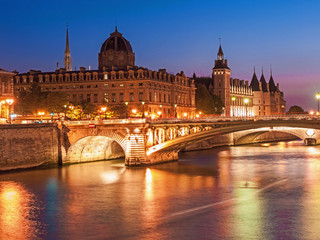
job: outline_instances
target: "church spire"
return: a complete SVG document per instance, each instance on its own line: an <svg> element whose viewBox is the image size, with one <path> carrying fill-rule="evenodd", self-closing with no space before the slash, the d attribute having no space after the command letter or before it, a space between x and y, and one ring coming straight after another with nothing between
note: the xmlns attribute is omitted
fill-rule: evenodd
<svg viewBox="0 0 320 240"><path fill-rule="evenodd" d="M221 45L221 38L219 38L219 48L217 56L218 61L219 60L223 60L224 58L224 56Z"/></svg>
<svg viewBox="0 0 320 240"><path fill-rule="evenodd" d="M71 55L69 47L69 43L68 30L68 26L67 24L66 37L66 44L64 60L64 67L66 70L67 71L72 71L72 64Z"/></svg>

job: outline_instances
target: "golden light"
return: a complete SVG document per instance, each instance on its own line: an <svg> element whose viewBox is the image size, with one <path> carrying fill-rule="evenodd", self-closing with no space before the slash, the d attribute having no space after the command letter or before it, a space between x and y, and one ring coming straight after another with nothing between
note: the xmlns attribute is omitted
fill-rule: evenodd
<svg viewBox="0 0 320 240"><path fill-rule="evenodd" d="M73 110L74 108L75 107L71 105L70 104L69 109Z"/></svg>
<svg viewBox="0 0 320 240"><path fill-rule="evenodd" d="M309 129L306 131L306 135L309 137L311 137L315 134L315 130L313 129Z"/></svg>
<svg viewBox="0 0 320 240"><path fill-rule="evenodd" d="M236 97L234 96L230 99L233 101L237 100L236 99Z"/></svg>
<svg viewBox="0 0 320 240"><path fill-rule="evenodd" d="M152 114L151 117L151 119L155 119L155 114Z"/></svg>
<svg viewBox="0 0 320 240"><path fill-rule="evenodd" d="M310 115L314 115L314 111L310 111L309 113Z"/></svg>
<svg viewBox="0 0 320 240"><path fill-rule="evenodd" d="M183 117L187 117L187 113L182 114L185 116Z"/></svg>
<svg viewBox="0 0 320 240"><path fill-rule="evenodd" d="M177 104L175 104L174 106L176 109L177 105Z"/></svg>
<svg viewBox="0 0 320 240"><path fill-rule="evenodd" d="M0 103L1 104L5 104L5 101L3 99Z"/></svg>
<svg viewBox="0 0 320 240"><path fill-rule="evenodd" d="M159 116L160 116L162 112L160 111L157 112Z"/></svg>
<svg viewBox="0 0 320 240"><path fill-rule="evenodd" d="M249 101L249 99L247 98L246 99L245 97L244 102L246 105Z"/></svg>
<svg viewBox="0 0 320 240"><path fill-rule="evenodd" d="M144 103L146 102L142 102L142 105L146 104Z"/></svg>
<svg viewBox="0 0 320 240"><path fill-rule="evenodd" d="M144 112L144 115L147 116L148 116L148 112Z"/></svg>
<svg viewBox="0 0 320 240"><path fill-rule="evenodd" d="M320 93L317 93L316 95L316 99L319 100L320 100Z"/></svg>
<svg viewBox="0 0 320 240"><path fill-rule="evenodd" d="M199 114L196 114L196 118L199 118Z"/></svg>
<svg viewBox="0 0 320 240"><path fill-rule="evenodd" d="M13 99L6 99L7 104L11 105L14 101Z"/></svg>
<svg viewBox="0 0 320 240"><path fill-rule="evenodd" d="M105 112L107 109L107 107L101 107L101 111Z"/></svg>
<svg viewBox="0 0 320 240"><path fill-rule="evenodd" d="M125 105L128 105L128 102L125 102Z"/></svg>
<svg viewBox="0 0 320 240"><path fill-rule="evenodd" d="M136 109L132 109L133 114L136 114L137 110Z"/></svg>
<svg viewBox="0 0 320 240"><path fill-rule="evenodd" d="M45 115L45 112L38 112L38 115L41 116Z"/></svg>
<svg viewBox="0 0 320 240"><path fill-rule="evenodd" d="M203 113L200 111L199 114L200 115Z"/></svg>

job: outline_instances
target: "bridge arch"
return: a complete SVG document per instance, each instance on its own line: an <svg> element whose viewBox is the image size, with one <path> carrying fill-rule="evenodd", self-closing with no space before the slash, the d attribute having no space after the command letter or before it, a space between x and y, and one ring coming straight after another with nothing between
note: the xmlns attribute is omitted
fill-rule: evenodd
<svg viewBox="0 0 320 240"><path fill-rule="evenodd" d="M234 145L238 145L255 143L259 142L270 141L279 140L280 137L282 140L298 138L302 140L304 140L301 134L286 132L278 130L273 131L260 130L254 131L248 133L247 130L244 134L241 132L233 133Z"/></svg>
<svg viewBox="0 0 320 240"><path fill-rule="evenodd" d="M87 162L101 160L120 158L125 156L125 148L122 143L118 141L107 136L99 135L97 136L89 136L79 139L70 146L66 154L66 161L64 162L70 163L74 163Z"/></svg>

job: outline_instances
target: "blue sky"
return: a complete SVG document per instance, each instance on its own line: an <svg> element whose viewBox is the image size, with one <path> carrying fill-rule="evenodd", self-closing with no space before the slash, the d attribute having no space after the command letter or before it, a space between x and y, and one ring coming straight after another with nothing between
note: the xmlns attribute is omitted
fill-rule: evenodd
<svg viewBox="0 0 320 240"><path fill-rule="evenodd" d="M98 53L103 42L114 30L116 18L119 31L129 40L136 55L136 65L154 69L165 68L173 74L182 70L190 77L194 71L199 75L210 75L218 48L220 36L222 40L222 46L232 72L232 77L251 80L254 65L259 78L263 66L266 79L269 79L270 66L272 65L274 78L284 93L289 106L299 104L308 110L316 108L315 93L320 90L320 2L291 0L283 1L234 0L208 1L175 0L151 1L107 1L5 1L1 0L1 7L6 10L0 13L0 68L25 72L31 69L39 69L43 71L51 71L55 69L57 61L63 63L66 23L69 23L69 34L73 68L82 66L96 68L98 63Z"/></svg>

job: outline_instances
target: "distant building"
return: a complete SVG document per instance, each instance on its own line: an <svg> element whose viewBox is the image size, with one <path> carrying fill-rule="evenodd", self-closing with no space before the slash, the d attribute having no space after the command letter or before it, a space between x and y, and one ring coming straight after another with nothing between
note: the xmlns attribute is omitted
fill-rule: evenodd
<svg viewBox="0 0 320 240"><path fill-rule="evenodd" d="M231 72L230 68L228 66L228 62L225 58L220 44L217 56L217 60L215 60L215 64L212 70L212 77L194 77L196 82L204 84L212 94L219 96L224 104L224 115L233 117L267 115L285 114L285 102L283 94L279 89L279 85L275 86L272 74L269 83L266 82L262 73L262 75L259 83L254 72L254 74L251 82L249 86L249 81L240 80L235 78L230 78Z"/></svg>
<svg viewBox="0 0 320 240"><path fill-rule="evenodd" d="M170 74L164 69L154 71L141 67L135 66L135 55L129 42L116 29L102 45L98 58L98 70L87 70L83 67L80 67L79 71L72 71L71 66L71 60L67 31L67 39L65 55L65 68L59 69L53 72L44 72L31 70L27 73L23 73L15 75L15 92L16 94L23 89L28 89L34 83L38 83L44 91L59 91L68 93L70 102L75 103L79 103L83 101L89 102L99 106L106 105L117 105L126 103L130 111L134 110L142 112L145 116L158 117L176 117L193 118L195 114L195 86L193 80L186 77L182 71L176 75Z"/></svg>
<svg viewBox="0 0 320 240"><path fill-rule="evenodd" d="M8 119L9 117L10 112L13 112L14 102L14 86L13 81L14 73L8 71L1 68L0 69L0 118L4 118Z"/></svg>

